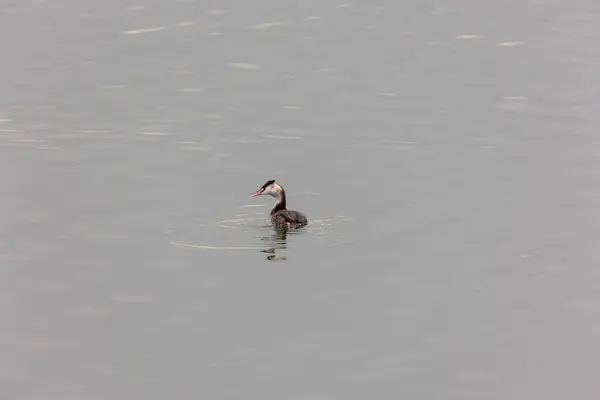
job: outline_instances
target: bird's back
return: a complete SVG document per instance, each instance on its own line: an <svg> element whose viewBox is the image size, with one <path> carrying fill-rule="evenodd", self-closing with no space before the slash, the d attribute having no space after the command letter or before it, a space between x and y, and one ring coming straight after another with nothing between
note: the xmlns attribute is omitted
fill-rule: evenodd
<svg viewBox="0 0 600 400"><path fill-rule="evenodd" d="M273 223L282 225L299 227L307 225L307 219L302 213L285 209L277 212L272 215L271 219Z"/></svg>

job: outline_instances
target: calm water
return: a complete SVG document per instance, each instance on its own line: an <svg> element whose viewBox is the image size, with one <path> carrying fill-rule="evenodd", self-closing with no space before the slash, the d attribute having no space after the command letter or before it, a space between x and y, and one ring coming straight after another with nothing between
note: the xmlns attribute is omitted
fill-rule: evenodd
<svg viewBox="0 0 600 400"><path fill-rule="evenodd" d="M330 399L597 399L600 395L599 237L600 233L600 90L600 5L594 0L415 1L383 0L347 3L318 1L0 0L0 286L0 400L255 399L323 400ZM276 179L288 190L289 206L305 213L312 223L303 231L276 232L266 223L271 199L248 197L268 179Z"/></svg>

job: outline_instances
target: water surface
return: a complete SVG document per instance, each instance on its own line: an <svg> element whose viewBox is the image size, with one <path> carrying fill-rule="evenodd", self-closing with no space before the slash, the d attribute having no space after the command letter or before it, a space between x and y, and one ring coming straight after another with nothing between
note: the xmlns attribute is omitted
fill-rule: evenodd
<svg viewBox="0 0 600 400"><path fill-rule="evenodd" d="M358 399L596 399L600 394L598 381L600 329L597 309L600 281L598 266L598 139L600 7L593 1L391 1L354 2L211 1L0 1L0 216L0 311L4 321L0 330L0 398L5 399ZM286 187L290 207L306 214L311 222L305 230L282 232L268 226L269 200L247 195L271 178Z"/></svg>

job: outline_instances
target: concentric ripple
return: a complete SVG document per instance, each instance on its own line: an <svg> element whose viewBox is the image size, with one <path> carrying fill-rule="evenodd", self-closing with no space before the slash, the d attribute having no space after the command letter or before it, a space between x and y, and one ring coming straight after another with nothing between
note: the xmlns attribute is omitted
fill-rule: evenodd
<svg viewBox="0 0 600 400"><path fill-rule="evenodd" d="M269 220L262 214L262 216L251 216L221 220L216 222L216 225L223 228L234 229L245 229L260 230L273 229L273 227ZM321 217L312 217L310 218L306 227L300 229L308 233L325 234L335 226L345 222L351 221L351 218L346 216L325 216ZM290 230L290 233L297 230Z"/></svg>
<svg viewBox="0 0 600 400"><path fill-rule="evenodd" d="M173 241L169 243L175 247L192 248L206 250L224 250L239 251L250 250L255 251L259 250L265 252L265 247L269 248L266 252L284 249L287 247L287 236L303 234L314 235L325 235L329 233L337 226L352 220L349 216L333 216L311 217L306 227L298 229L275 228L262 212L260 216L245 214L235 218L220 220L215 223L218 227L226 229L242 229L259 233L260 239L255 234L253 238L254 243L249 244L231 245L220 245L212 243L193 243L178 241ZM346 242L333 239L335 240L318 240L318 246L341 244ZM257 244L256 240L261 240Z"/></svg>

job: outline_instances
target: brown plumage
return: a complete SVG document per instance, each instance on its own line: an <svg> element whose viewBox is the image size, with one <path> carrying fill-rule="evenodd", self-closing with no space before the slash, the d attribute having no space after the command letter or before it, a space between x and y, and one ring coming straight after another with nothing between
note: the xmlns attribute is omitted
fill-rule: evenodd
<svg viewBox="0 0 600 400"><path fill-rule="evenodd" d="M276 201L270 213L271 220L275 225L290 227L302 227L307 225L307 218L301 213L297 211L287 210L285 189L273 180L269 180L257 191L252 195L253 197L263 195L270 195L276 199Z"/></svg>

